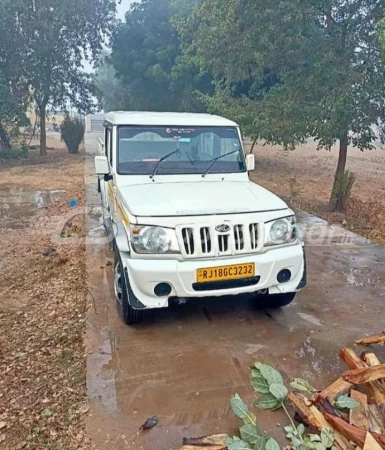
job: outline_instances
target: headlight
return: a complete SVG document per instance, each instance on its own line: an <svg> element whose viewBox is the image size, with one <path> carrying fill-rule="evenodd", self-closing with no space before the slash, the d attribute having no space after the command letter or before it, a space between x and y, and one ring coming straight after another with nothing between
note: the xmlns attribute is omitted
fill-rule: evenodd
<svg viewBox="0 0 385 450"><path fill-rule="evenodd" d="M284 244L294 242L297 238L296 225L295 215L290 217L284 218L273 221L266 224L266 240L265 245L268 246Z"/></svg>
<svg viewBox="0 0 385 450"><path fill-rule="evenodd" d="M131 243L135 252L140 254L175 253L180 253L179 245L177 241L176 235L174 230L159 227L139 226L132 225L130 228Z"/></svg>

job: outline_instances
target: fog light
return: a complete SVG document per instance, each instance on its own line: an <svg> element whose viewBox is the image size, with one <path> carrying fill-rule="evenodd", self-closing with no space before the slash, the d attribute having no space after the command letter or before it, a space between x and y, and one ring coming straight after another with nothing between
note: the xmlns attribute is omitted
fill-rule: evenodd
<svg viewBox="0 0 385 450"><path fill-rule="evenodd" d="M277 276L277 279L279 283L284 283L288 282L291 278L291 271L287 269L283 269L285 270L280 271Z"/></svg>
<svg viewBox="0 0 385 450"><path fill-rule="evenodd" d="M167 283L160 283L155 286L154 291L155 295L159 297L164 297L170 295L170 294L172 290L171 286Z"/></svg>

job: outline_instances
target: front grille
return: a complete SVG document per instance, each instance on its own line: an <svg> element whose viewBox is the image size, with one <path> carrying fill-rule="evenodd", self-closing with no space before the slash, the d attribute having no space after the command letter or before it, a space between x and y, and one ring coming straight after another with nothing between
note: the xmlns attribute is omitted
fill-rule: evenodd
<svg viewBox="0 0 385 450"><path fill-rule="evenodd" d="M240 251L244 249L244 245L245 245L244 241L243 230L243 225L235 225L234 227L234 231L235 249L238 251Z"/></svg>
<svg viewBox="0 0 385 450"><path fill-rule="evenodd" d="M229 232L224 232L218 231L218 227L221 223L216 224L190 225L177 227L177 233L182 249L183 256L187 258L198 258L222 256L230 256L240 254L255 253L261 251L263 247L263 224L257 223L240 223L233 225L229 222L225 222L229 227Z"/></svg>
<svg viewBox="0 0 385 450"><path fill-rule="evenodd" d="M209 227L203 227L200 229L200 233L201 243L202 253L205 254L211 253L212 244L211 243L210 231Z"/></svg>
<svg viewBox="0 0 385 450"><path fill-rule="evenodd" d="M253 223L249 225L250 239L251 247L254 251L258 246L258 225L257 223Z"/></svg>
<svg viewBox="0 0 385 450"><path fill-rule="evenodd" d="M185 251L187 255L193 255L195 250L194 241L193 228L183 228L182 231L182 235L184 246Z"/></svg>

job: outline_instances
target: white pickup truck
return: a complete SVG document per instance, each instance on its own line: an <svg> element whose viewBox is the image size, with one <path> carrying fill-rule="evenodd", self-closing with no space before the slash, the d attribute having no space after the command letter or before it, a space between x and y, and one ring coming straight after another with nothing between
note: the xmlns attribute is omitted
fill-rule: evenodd
<svg viewBox="0 0 385 450"><path fill-rule="evenodd" d="M264 307L275 308L287 305L294 299L296 293L306 285L306 264L303 245L297 234L295 214L280 198L249 180L248 172L255 169L254 155L245 155L238 124L224 118L205 114L130 112L111 112L106 115L105 128L105 144L95 161L103 207L103 219L115 253L114 284L118 311L125 324L139 323L146 309L168 307L170 301L185 301L190 298L215 297L252 293Z"/></svg>

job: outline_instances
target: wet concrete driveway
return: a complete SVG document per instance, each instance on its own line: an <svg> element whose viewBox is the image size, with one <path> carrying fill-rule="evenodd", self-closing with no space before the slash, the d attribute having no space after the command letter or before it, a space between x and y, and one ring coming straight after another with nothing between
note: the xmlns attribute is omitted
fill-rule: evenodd
<svg viewBox="0 0 385 450"><path fill-rule="evenodd" d="M293 304L280 311L259 311L252 297L198 300L182 307L166 310L148 312L143 324L130 328L121 323L116 313L112 282L112 254L107 246L89 246L87 259L90 295L87 338L88 346L87 380L91 409L87 422L88 431L96 449L123 449L168 450L178 448L184 436L198 436L215 433L233 433L238 422L229 409L230 396L237 392L251 404L254 398L249 386L249 367L255 360L276 366L284 375L287 381L294 377L306 378L317 387L322 388L334 380L343 369L338 353L341 347L351 346L357 338L382 331L384 327L385 279L384 263L385 251L383 247L363 243L359 240L348 245L308 246L309 286L297 296ZM258 412L261 427L280 438L282 419L279 413ZM139 426L151 415L159 416L159 425L148 432L138 433ZM91 176L87 178L89 204L100 204ZM385 360L385 352L380 350L377 354ZM93 171L90 160L88 174Z"/></svg>

